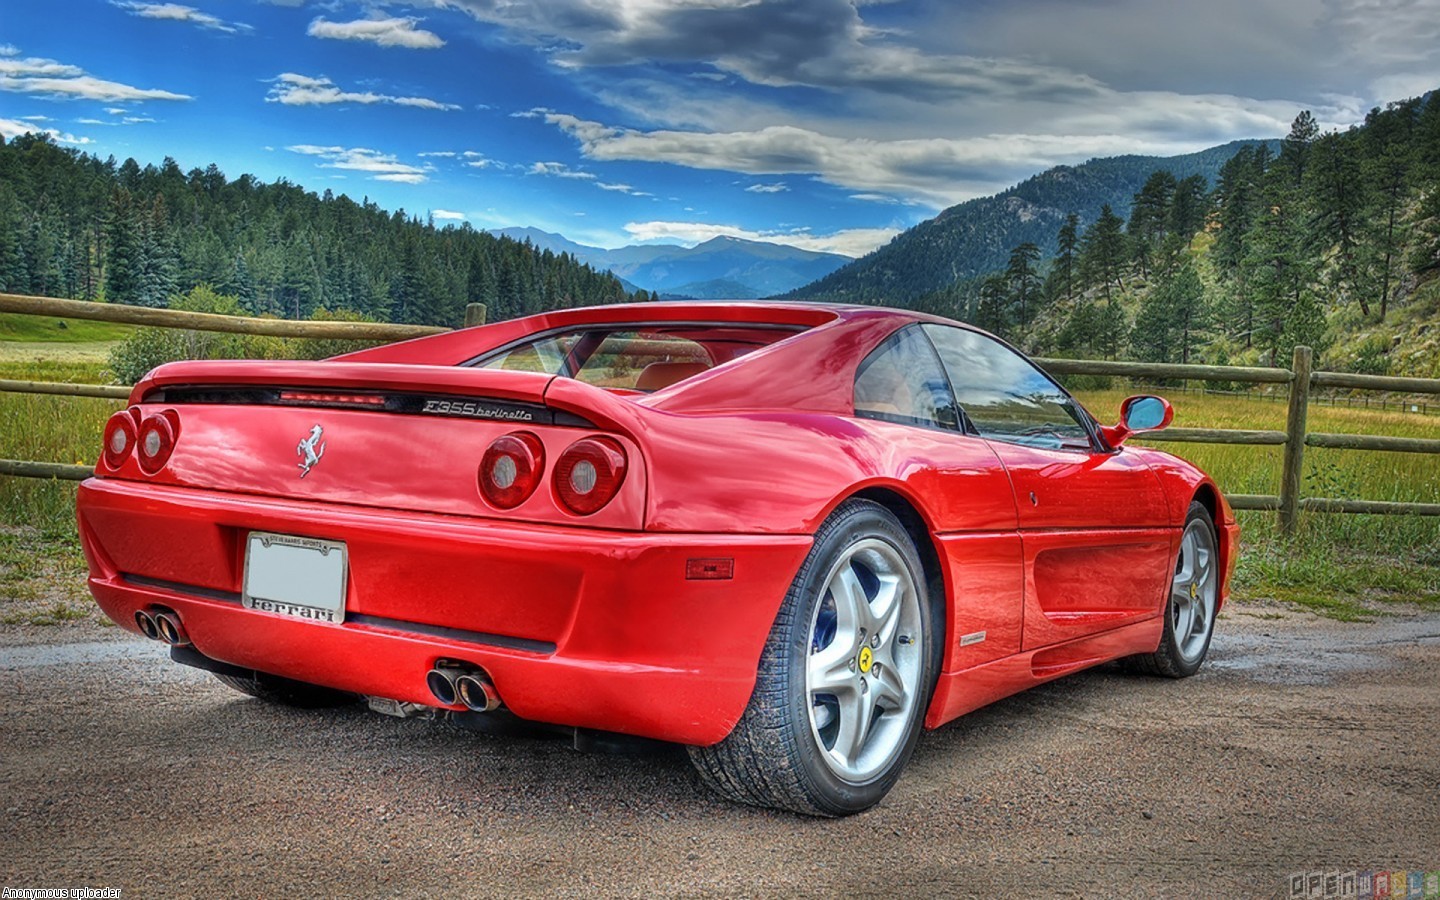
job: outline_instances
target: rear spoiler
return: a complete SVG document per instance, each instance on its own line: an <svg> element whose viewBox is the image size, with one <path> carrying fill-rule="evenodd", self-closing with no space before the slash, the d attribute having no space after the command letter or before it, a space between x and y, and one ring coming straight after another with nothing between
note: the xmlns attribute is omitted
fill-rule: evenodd
<svg viewBox="0 0 1440 900"><path fill-rule="evenodd" d="M634 435L643 429L641 407L593 385L542 373L450 366L355 362L187 361L162 365L143 378L132 390L130 403L172 401L201 395L214 396L229 392L252 394L264 391L355 392L426 397L451 398L546 407L569 414L602 429ZM509 418L505 416L474 415L478 418ZM243 395L234 402L247 402Z"/></svg>

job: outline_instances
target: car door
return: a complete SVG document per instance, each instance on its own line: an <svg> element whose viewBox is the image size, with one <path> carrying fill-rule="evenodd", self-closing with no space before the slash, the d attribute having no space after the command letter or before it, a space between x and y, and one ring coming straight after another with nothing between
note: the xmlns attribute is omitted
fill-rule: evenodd
<svg viewBox="0 0 1440 900"><path fill-rule="evenodd" d="M923 326L944 364L968 430L987 441L1007 470L1016 503L1025 574L1023 648L1027 650L1110 629L1153 615L1162 608L1169 582L1174 534L1160 480L1136 455L1101 447L1089 418L1063 389L1018 352L990 336L966 328L929 324Z"/></svg>
<svg viewBox="0 0 1440 900"><path fill-rule="evenodd" d="M899 329L872 351L857 369L855 388L856 417L874 420L871 429L884 446L884 471L900 474L922 498L937 543L948 595L947 614L949 641L944 653L943 671L954 672L1020 652L1023 614L1022 554L1013 495L1002 466L989 442L963 430L947 376L931 343L916 324Z"/></svg>

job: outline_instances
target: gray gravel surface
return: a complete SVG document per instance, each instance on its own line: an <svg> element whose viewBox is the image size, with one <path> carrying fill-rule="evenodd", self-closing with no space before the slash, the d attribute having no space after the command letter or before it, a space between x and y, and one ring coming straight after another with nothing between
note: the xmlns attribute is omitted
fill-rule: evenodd
<svg viewBox="0 0 1440 900"><path fill-rule="evenodd" d="M900 784L878 808L847 820L823 821L730 805L706 793L679 747L639 756L580 754L562 740L486 736L439 722L391 719L355 708L306 713L268 706L168 660L163 648L99 626L0 629L0 887L112 886L128 897L772 895L1136 896L1195 897L1284 896L1288 873L1320 869L1440 868L1440 614L1397 614L1369 624L1339 624L1299 613L1236 605L1223 618L1208 667L1187 682L1128 676L1108 666L1033 689L926 735Z"/></svg>

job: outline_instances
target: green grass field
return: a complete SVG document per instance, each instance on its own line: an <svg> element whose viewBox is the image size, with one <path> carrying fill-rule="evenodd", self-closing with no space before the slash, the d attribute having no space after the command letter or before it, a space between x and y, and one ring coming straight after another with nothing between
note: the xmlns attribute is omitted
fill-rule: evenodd
<svg viewBox="0 0 1440 900"><path fill-rule="evenodd" d="M1394 602L1440 608L1440 518L1306 514L1297 535L1285 538L1276 533L1274 513L1240 513L1245 542L1235 584L1237 596L1297 603L1337 619L1355 619L1380 614ZM0 393L0 458L93 464L106 417L124 405L115 401ZM1440 502L1440 456L1308 449L1305 467L1304 495L1358 499ZM0 591L22 580L42 545L50 555L56 546L78 558L73 519L74 485L0 476L0 525L29 526L24 532L44 539L0 535ZM1199 464L1229 493L1278 494L1281 448L1167 443L1162 447ZM89 341L69 344L0 343L0 378L95 383L108 381L103 352L65 353L66 348L90 347ZM1286 403L1253 397L1175 393L1176 426L1283 430ZM1309 430L1440 438L1440 416L1312 405L1309 416ZM1103 422L1113 421L1127 390L1080 392L1079 397Z"/></svg>
<svg viewBox="0 0 1440 900"><path fill-rule="evenodd" d="M83 320L54 318L6 313L0 313L0 342L93 343L111 342L123 339L135 330L135 326Z"/></svg>

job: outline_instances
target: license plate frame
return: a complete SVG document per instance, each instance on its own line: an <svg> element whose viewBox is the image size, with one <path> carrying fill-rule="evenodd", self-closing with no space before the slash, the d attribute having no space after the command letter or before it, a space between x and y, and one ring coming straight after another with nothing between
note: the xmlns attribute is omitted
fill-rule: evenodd
<svg viewBox="0 0 1440 900"><path fill-rule="evenodd" d="M348 549L345 542L258 531L247 533L242 581L241 603L245 608L323 624L341 625L345 619L348 584Z"/></svg>

